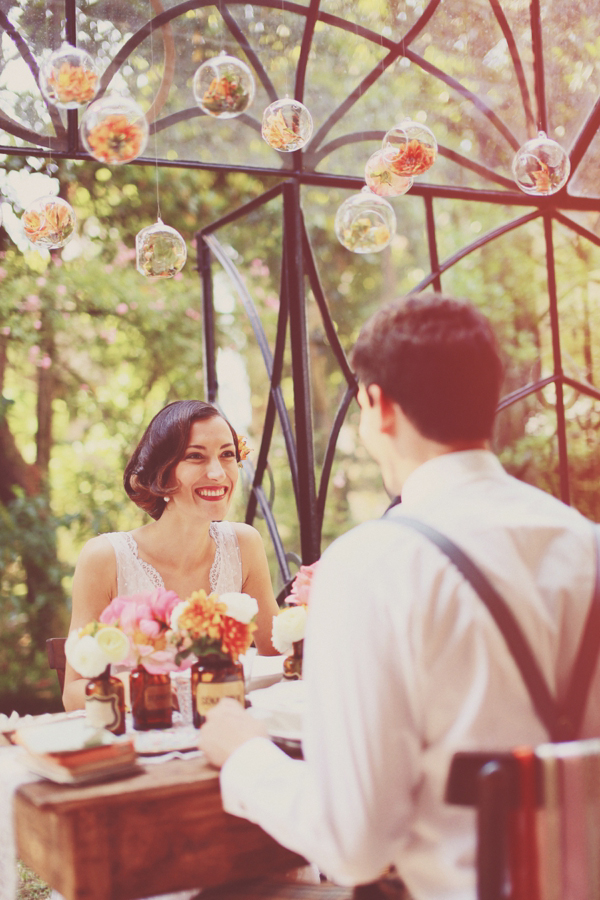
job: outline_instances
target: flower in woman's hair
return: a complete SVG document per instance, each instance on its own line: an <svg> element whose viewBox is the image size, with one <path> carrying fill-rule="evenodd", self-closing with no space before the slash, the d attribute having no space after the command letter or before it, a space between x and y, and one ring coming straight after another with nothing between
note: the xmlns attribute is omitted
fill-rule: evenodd
<svg viewBox="0 0 600 900"><path fill-rule="evenodd" d="M252 449L248 447L245 436L238 435L238 451L239 463L246 459L252 451Z"/></svg>
<svg viewBox="0 0 600 900"><path fill-rule="evenodd" d="M258 613L258 604L255 598L246 593L232 592L220 594L220 602L225 604L226 608L226 615L244 624L249 624Z"/></svg>
<svg viewBox="0 0 600 900"><path fill-rule="evenodd" d="M291 651L293 643L304 639L307 617L307 610L305 606L301 605L297 605L281 610L273 619L272 642L274 647L279 653L284 654Z"/></svg>
<svg viewBox="0 0 600 900"><path fill-rule="evenodd" d="M318 560L309 566L301 566L291 586L291 592L287 599L288 605L308 605L312 580L318 564Z"/></svg>

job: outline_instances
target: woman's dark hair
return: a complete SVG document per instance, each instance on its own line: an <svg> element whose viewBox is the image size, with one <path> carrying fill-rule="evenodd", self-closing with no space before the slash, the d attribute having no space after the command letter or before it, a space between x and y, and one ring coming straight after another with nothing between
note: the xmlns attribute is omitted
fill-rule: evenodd
<svg viewBox="0 0 600 900"><path fill-rule="evenodd" d="M424 437L443 443L488 439L491 434L503 376L503 368L495 335L487 318L470 303L434 293L409 295L381 308L364 325L352 352L351 361L359 381L365 385L378 384L386 395L397 404Z"/></svg>
<svg viewBox="0 0 600 900"><path fill-rule="evenodd" d="M222 418L231 430L237 460L240 460L237 433L228 421L214 405L197 399L171 402L153 417L124 470L124 488L131 500L155 519L159 519L165 509L165 499L177 490L168 486L169 478L174 468L183 456L188 443L191 426L195 422L217 417Z"/></svg>

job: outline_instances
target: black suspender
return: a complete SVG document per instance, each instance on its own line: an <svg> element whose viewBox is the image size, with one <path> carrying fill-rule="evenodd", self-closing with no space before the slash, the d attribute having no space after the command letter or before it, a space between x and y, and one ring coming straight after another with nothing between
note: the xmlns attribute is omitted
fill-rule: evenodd
<svg viewBox="0 0 600 900"><path fill-rule="evenodd" d="M580 732L590 686L600 651L600 525L594 525L596 548L596 577L594 593L583 631L565 698L560 704L552 695L537 662L512 611L487 578L463 551L446 536L420 520L405 516L395 515L384 520L409 527L425 536L447 556L473 588L487 607L503 636L531 697L534 708L547 729L552 742L574 740Z"/></svg>

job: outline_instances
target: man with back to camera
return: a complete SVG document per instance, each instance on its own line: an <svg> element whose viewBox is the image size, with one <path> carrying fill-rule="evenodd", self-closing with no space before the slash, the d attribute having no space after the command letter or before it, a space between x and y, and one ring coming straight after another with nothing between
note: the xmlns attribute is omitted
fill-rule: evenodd
<svg viewBox="0 0 600 900"><path fill-rule="evenodd" d="M233 701L220 703L200 732L200 743L214 765L222 766L221 789L225 810L258 823L278 841L314 862L331 880L348 885L373 882L393 863L414 900L475 900L475 811L444 803L444 794L450 761L456 750L500 750L549 740L503 638L480 598L444 554L425 537L392 521L401 514L420 519L447 535L478 565L512 609L554 695L564 694L594 587L595 549L592 525L576 511L547 494L507 475L488 447L501 386L502 368L494 334L485 317L468 303L432 294L407 297L378 310L362 328L351 358L359 382L360 436L381 470L387 491L403 498L383 519L359 525L337 540L324 552L313 582L304 657L307 704L302 761L290 759L264 736L263 727ZM600 734L600 674L596 668L581 737Z"/></svg>

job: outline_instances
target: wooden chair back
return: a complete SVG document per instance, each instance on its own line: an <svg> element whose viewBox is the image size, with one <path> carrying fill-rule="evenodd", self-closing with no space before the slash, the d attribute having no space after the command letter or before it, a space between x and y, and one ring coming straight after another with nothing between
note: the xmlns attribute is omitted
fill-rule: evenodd
<svg viewBox="0 0 600 900"><path fill-rule="evenodd" d="M62 693L64 685L66 663L65 650L65 644L66 638L60 637L55 638L50 638L46 640L46 647L49 667L56 670L57 675L61 692Z"/></svg>
<svg viewBox="0 0 600 900"><path fill-rule="evenodd" d="M517 900L539 900L543 898L600 898L600 774L600 737L581 740L541 744L534 749L521 747L509 753L458 752L453 758L446 787L446 802L475 807L477 811L477 900L504 900L508 896Z"/></svg>

